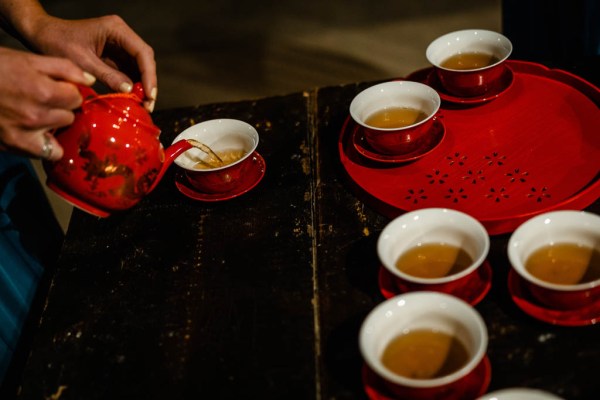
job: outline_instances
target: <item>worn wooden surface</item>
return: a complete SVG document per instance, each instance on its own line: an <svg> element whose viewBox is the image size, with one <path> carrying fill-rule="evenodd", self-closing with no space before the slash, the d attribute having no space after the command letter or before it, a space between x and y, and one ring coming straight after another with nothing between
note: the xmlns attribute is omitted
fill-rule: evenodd
<svg viewBox="0 0 600 400"><path fill-rule="evenodd" d="M337 155L337 139L351 99L365 84L330 88L261 100L164 111L155 114L165 145L190 124L217 117L239 118L255 125L260 135L259 153L266 159L266 175L256 188L241 197L221 203L200 203L180 195L174 184L175 168L171 168L156 190L130 211L103 220L75 211L19 390L19 398L107 399L365 399L360 374L362 363L357 344L358 329L367 313L383 299L377 285L376 239L388 220L369 207L350 188ZM493 290L476 308L483 314L490 336L488 355L492 364L491 390L513 386L527 386L545 389L568 399L589 399L600 391L595 366L600 360L599 326L575 328L556 327L530 318L513 304L506 289L508 235L493 237L489 260L493 269ZM599 201L589 209L600 214Z"/></svg>

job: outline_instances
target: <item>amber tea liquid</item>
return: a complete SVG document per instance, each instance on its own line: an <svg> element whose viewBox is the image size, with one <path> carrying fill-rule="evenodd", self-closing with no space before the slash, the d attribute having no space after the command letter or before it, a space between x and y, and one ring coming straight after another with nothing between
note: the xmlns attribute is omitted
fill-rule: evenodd
<svg viewBox="0 0 600 400"><path fill-rule="evenodd" d="M381 359L382 363L391 371L404 377L416 379L429 379L441 377L453 373L466 365L469 359L469 354L464 344L454 336L442 332L430 330L416 330L397 336L387 345Z"/></svg>
<svg viewBox="0 0 600 400"><path fill-rule="evenodd" d="M460 53L452 56L443 61L440 65L444 68L456 70L466 70L477 69L492 65L499 61L499 58L489 54L474 52L467 53Z"/></svg>
<svg viewBox="0 0 600 400"><path fill-rule="evenodd" d="M414 247L401 254L397 260L395 265L400 271L413 276L421 278L438 278L457 273L469 267L473 262L472 257L462 248L442 243L430 243Z"/></svg>
<svg viewBox="0 0 600 400"><path fill-rule="evenodd" d="M398 107L391 107L386 109L380 110L372 114L365 120L365 124L373 127L386 129L395 128L400 128L412 125L427 119L427 114L420 110L412 108Z"/></svg>
<svg viewBox="0 0 600 400"><path fill-rule="evenodd" d="M209 160L212 162L208 162L201 161L197 162L194 166L195 169L210 169L215 167L215 164L219 166L225 166L233 163L241 159L246 153L244 150L224 150L215 152L216 155L221 159L223 163L221 165L220 163L216 164L219 160Z"/></svg>
<svg viewBox="0 0 600 400"><path fill-rule="evenodd" d="M571 285L588 282L600 279L600 254L599 249L570 243L560 243L542 247L533 252L525 262L525 269L534 276L541 280L556 284Z"/></svg>

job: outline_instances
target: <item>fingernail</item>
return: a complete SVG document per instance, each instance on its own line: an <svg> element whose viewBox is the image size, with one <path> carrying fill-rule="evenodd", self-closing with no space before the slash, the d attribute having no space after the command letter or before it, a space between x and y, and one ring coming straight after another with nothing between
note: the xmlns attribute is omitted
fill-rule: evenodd
<svg viewBox="0 0 600 400"><path fill-rule="evenodd" d="M87 85L92 85L95 83L96 79L96 77L89 73L84 71L83 74L85 80Z"/></svg>
<svg viewBox="0 0 600 400"><path fill-rule="evenodd" d="M157 88L155 87L151 90L149 98L152 100L156 100L157 96Z"/></svg>
<svg viewBox="0 0 600 400"><path fill-rule="evenodd" d="M119 86L119 90L124 93L130 93L132 89L132 85L130 83L124 82Z"/></svg>
<svg viewBox="0 0 600 400"><path fill-rule="evenodd" d="M148 110L151 114L154 110L155 106L155 102L156 101L152 100L148 103Z"/></svg>

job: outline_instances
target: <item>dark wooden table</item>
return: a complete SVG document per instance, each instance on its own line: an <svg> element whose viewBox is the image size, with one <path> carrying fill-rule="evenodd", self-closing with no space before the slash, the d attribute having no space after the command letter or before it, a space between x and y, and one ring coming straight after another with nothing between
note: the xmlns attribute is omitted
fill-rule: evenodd
<svg viewBox="0 0 600 400"><path fill-rule="evenodd" d="M259 153L266 159L266 177L251 192L230 201L214 203L195 202L180 194L174 184L175 168L171 168L157 188L133 209L102 220L75 210L18 390L21 399L364 399L361 377L362 360L357 345L357 333L366 314L383 299L377 284L378 263L375 248L378 234L389 220L372 209L350 188L338 157L337 140L352 97L368 83L315 90L259 100L159 111L153 117L162 130L161 139L167 146L179 132L198 121L223 117L240 119L255 125L260 135ZM492 376L489 391L517 385L544 389L568 399L591 399L600 391L597 369L600 358L600 326L558 327L532 319L513 304L506 287L508 264L506 253L508 235L493 236L489 259L493 267L493 289L477 307L487 323ZM598 86L597 69L575 69ZM599 201L588 209L600 214Z"/></svg>

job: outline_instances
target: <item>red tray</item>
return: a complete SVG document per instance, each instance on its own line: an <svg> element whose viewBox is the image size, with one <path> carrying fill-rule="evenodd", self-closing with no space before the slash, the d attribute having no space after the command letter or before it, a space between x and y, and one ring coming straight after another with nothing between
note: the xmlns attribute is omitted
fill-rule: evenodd
<svg viewBox="0 0 600 400"><path fill-rule="evenodd" d="M547 211L561 209L582 209L593 203L600 195L600 89L577 76L562 70L552 70L542 65L523 61L507 61L513 72L513 82L506 91L492 100L473 104L443 103L438 116L445 126L445 134L440 144L425 156L410 163L398 164L378 163L359 154L353 144L352 138L358 127L349 116L342 129L338 143L341 161L351 180L380 213L392 218L406 211L430 207L446 207L466 212L481 221L491 235L511 232L526 219ZM427 68L410 75L409 79L426 81L430 75Z"/></svg>

